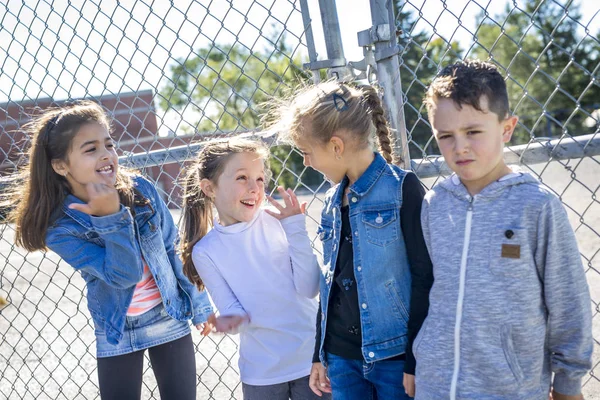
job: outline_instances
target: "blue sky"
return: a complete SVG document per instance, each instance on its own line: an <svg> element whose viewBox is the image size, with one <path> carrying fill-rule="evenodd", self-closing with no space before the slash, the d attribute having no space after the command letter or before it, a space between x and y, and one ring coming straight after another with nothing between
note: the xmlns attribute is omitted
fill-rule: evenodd
<svg viewBox="0 0 600 400"><path fill-rule="evenodd" d="M176 9L170 7L170 2L146 0L130 1L102 0L74 1L54 0L51 7L45 0L9 0L0 5L0 15L5 15L0 24L0 103L10 99L16 101L46 97L60 99L118 93L159 87L175 58L188 56L193 49L208 45L212 41L219 43L232 43L237 39L246 46L256 49L269 48L269 43L262 37L272 33L271 23L288 30L288 42L302 51L306 49L298 44L303 29L298 0L295 6L287 0L221 0L205 1L175 0ZM417 10L435 27L422 26L448 39L458 40L464 49L469 47L477 13L486 8L491 16L497 16L507 4L507 0L410 0L408 9ZM354 62L362 58L362 50L357 43L357 32L371 27L369 0L337 0L338 12L346 59ZM600 29L600 3L590 0L578 0L584 16L581 22L595 35ZM326 58L317 0L308 0L319 59ZM459 26L457 15L465 22ZM198 3L210 4L208 9ZM522 4L522 0L516 0L514 4Z"/></svg>

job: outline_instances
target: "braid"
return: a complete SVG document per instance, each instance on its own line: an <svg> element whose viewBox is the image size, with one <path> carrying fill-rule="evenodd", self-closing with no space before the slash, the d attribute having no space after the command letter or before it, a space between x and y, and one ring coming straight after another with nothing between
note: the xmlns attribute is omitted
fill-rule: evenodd
<svg viewBox="0 0 600 400"><path fill-rule="evenodd" d="M385 113L381 101L375 88L371 86L363 86L363 94L366 104L370 111L373 123L376 129L376 133L378 140L379 150L381 154L388 163L397 163L398 161L393 152L389 126L385 117Z"/></svg>

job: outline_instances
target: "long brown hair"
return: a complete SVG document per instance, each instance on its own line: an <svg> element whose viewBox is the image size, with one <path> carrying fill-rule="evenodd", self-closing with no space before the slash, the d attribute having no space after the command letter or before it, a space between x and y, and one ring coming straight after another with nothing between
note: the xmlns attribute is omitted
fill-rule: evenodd
<svg viewBox="0 0 600 400"><path fill-rule="evenodd" d="M339 131L343 130L351 133L359 146L369 146L369 140L372 134L376 134L380 154L390 163L396 163L401 162L393 153L389 126L385 117L385 112L376 87L365 85L360 86L332 81L326 81L316 85L308 86L297 91L295 95L288 99L280 100L273 99L274 107L266 106L271 109L263 118L263 123L271 129L277 131L280 137L285 141L294 143L301 137L306 137L307 133L315 140L322 144L326 143Z"/></svg>
<svg viewBox="0 0 600 400"><path fill-rule="evenodd" d="M181 232L180 252L183 264L183 271L190 281L201 290L205 287L192 261L192 253L194 245L205 236L212 226L213 218L213 204L210 198L205 195L200 186L202 180L207 179L216 185L218 180L231 156L242 153L251 153L255 154L264 160L266 165L269 153L267 149L261 142L239 138L208 142L199 154L197 159L186 171L182 184L184 188L183 205L183 212ZM265 164L265 173L269 172Z"/></svg>
<svg viewBox="0 0 600 400"><path fill-rule="evenodd" d="M110 120L100 105L90 101L81 101L62 107L45 111L23 127L31 137L31 146L28 152L29 164L17 174L5 202L9 202L17 205L9 214L9 221L14 222L16 231L15 243L29 251L46 250L46 233L56 211L61 209L66 197L72 191L66 179L52 169L52 161L57 160L67 161L73 139L84 125L93 123L101 125L110 132ZM130 173L119 168L115 185L119 193L121 203L131 208L136 200L136 195Z"/></svg>

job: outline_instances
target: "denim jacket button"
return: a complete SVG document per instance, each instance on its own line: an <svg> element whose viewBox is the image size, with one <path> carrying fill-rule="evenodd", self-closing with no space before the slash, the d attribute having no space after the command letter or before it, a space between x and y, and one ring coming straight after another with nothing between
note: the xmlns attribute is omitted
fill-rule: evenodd
<svg viewBox="0 0 600 400"><path fill-rule="evenodd" d="M373 358L375 356L374 352L369 352L368 356L371 358Z"/></svg>
<svg viewBox="0 0 600 400"><path fill-rule="evenodd" d="M383 222L383 218L380 216L378 216L375 220L375 222L379 224Z"/></svg>
<svg viewBox="0 0 600 400"><path fill-rule="evenodd" d="M354 203L355 203L359 200L355 197L352 197L351 201Z"/></svg>
<svg viewBox="0 0 600 400"><path fill-rule="evenodd" d="M360 267L359 265L357 268L358 271L361 271L362 269L361 265Z"/></svg>
<svg viewBox="0 0 600 400"><path fill-rule="evenodd" d="M366 303L362 303L362 308L365 309L367 308L367 304Z"/></svg>

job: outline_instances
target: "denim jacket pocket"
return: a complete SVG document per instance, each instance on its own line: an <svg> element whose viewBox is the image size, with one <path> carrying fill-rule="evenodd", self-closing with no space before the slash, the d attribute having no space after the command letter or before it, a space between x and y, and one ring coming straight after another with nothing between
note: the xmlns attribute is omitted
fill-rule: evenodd
<svg viewBox="0 0 600 400"><path fill-rule="evenodd" d="M392 209L377 211L366 211L362 213L362 221L364 224L368 242L380 246L385 246L397 240L399 236L397 219L398 219L396 208Z"/></svg>
<svg viewBox="0 0 600 400"><path fill-rule="evenodd" d="M138 219L136 215L136 222L138 226L138 230L141 237L149 237L153 236L158 233L160 226L160 218L158 213L154 212L150 214L148 213L139 216Z"/></svg>
<svg viewBox="0 0 600 400"><path fill-rule="evenodd" d="M333 227L323 225L318 228L317 234L322 243L323 259L324 265L330 264L333 250L332 244L333 232Z"/></svg>
<svg viewBox="0 0 600 400"><path fill-rule="evenodd" d="M388 281L385 285L387 293L389 300L389 304L391 304L394 311L397 317L401 318L405 323L408 323L408 317L409 319L408 311L399 294L395 281Z"/></svg>

